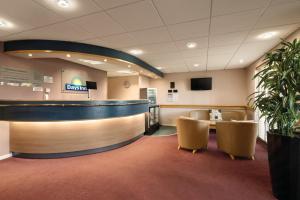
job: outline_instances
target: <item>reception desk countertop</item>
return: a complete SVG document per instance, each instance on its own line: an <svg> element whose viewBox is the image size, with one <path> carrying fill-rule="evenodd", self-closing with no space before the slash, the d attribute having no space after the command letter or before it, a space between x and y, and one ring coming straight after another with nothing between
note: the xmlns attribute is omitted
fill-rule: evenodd
<svg viewBox="0 0 300 200"><path fill-rule="evenodd" d="M83 120L100 119L116 117L128 116L141 113L147 112L148 108L148 100L108 100L106 101L0 101L0 120L9 121L40 121Z"/></svg>

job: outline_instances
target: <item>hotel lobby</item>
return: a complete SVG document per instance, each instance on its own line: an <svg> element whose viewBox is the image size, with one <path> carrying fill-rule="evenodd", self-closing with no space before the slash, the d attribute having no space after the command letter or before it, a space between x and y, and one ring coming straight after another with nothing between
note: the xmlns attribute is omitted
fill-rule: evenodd
<svg viewBox="0 0 300 200"><path fill-rule="evenodd" d="M186 200L300 200L300 0L295 0L2 0L0 8L0 200L48 200L139 199Z"/></svg>

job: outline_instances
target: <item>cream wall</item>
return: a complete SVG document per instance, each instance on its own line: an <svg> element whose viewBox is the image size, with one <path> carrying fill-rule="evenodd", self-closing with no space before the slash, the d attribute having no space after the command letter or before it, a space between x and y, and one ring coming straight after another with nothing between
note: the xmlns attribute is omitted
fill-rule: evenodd
<svg viewBox="0 0 300 200"><path fill-rule="evenodd" d="M179 105L210 105L233 106L245 106L247 101L246 96L247 98L246 74L246 70L242 69L235 69L233 70L225 70L202 72L175 73L169 74L165 74L165 77L162 79L154 79L150 80L150 87L157 88L158 90L158 104L163 105L168 105L172 104ZM188 108L160 108L160 123L163 125L175 126L176 122L176 118L180 116L188 116L190 111L194 109ZM190 78L200 78L202 77L212 77L212 90L208 91L191 91L190 86ZM175 82L176 89L178 89L178 100L174 102L168 102L167 99L168 90L171 82Z"/></svg>
<svg viewBox="0 0 300 200"><path fill-rule="evenodd" d="M149 87L150 83L150 82L149 78L142 76L126 76L124 77L109 77L108 80L108 99L139 99L140 97L140 88L145 88ZM130 87L128 88L125 87L124 84L127 80L130 84Z"/></svg>
<svg viewBox="0 0 300 200"><path fill-rule="evenodd" d="M246 71L243 69L236 69L234 70L223 70L203 72L174 73L170 74L165 74L165 77L162 79L154 79L150 80L150 87L157 88L158 90L158 104L185 104L208 105L246 105L247 90L246 83ZM212 90L206 91L191 91L190 86L190 78L200 78L202 77L212 77ZM178 91L178 100L174 102L167 102L167 92L169 88L170 82L175 82L176 88Z"/></svg>

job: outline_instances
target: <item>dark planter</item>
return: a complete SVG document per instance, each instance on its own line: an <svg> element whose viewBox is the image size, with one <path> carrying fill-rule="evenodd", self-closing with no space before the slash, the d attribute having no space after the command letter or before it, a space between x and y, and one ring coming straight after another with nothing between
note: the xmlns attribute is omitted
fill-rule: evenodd
<svg viewBox="0 0 300 200"><path fill-rule="evenodd" d="M300 138L294 138L272 134L268 133L268 156L269 164L272 186L273 195L280 200L300 200Z"/></svg>

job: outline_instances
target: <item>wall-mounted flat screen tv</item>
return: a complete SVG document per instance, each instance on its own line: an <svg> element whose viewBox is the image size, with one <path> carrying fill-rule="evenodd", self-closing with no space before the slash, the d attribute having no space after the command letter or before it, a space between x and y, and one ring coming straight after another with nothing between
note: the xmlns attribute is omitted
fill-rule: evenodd
<svg viewBox="0 0 300 200"><path fill-rule="evenodd" d="M97 83L95 82L90 81L86 81L86 85L87 89L92 89L97 90Z"/></svg>
<svg viewBox="0 0 300 200"><path fill-rule="evenodd" d="M212 88L212 78L210 77L206 78L192 78L191 81L191 90L211 90Z"/></svg>

